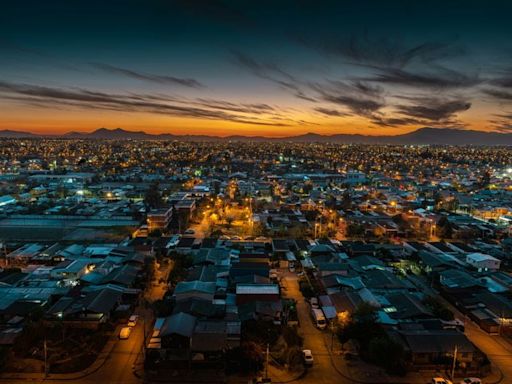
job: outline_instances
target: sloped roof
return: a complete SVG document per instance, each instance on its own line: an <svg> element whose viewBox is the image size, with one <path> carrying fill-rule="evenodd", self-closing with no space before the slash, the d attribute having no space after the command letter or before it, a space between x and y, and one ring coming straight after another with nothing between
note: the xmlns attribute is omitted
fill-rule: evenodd
<svg viewBox="0 0 512 384"><path fill-rule="evenodd" d="M179 282L176 286L174 293L177 294L181 294L189 292L200 292L205 293L214 294L216 289L216 284L213 282L205 282L196 280L194 281L187 281Z"/></svg>
<svg viewBox="0 0 512 384"><path fill-rule="evenodd" d="M196 317L186 313L181 312L165 318L164 322L160 330L160 336L167 336L173 334L177 334L186 337L192 337L193 333L196 323Z"/></svg>

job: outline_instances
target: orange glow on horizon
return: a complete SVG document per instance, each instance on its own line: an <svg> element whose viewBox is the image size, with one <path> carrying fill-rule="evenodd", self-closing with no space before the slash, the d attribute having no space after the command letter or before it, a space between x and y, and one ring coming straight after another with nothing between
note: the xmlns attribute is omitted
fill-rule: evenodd
<svg viewBox="0 0 512 384"><path fill-rule="evenodd" d="M407 133L422 127L420 126L386 127L373 126L363 117L350 116L341 118L328 118L306 112L295 112L291 117L295 121L285 122L291 125L283 126L259 125L228 121L177 117L147 113L137 113L97 110L57 110L27 106L12 105L12 108L7 108L0 119L0 129L5 129L30 132L38 134L58 135L73 131L90 132L102 127L111 129L120 128L130 131L144 131L151 134L201 135L222 136L238 135L251 136L282 137L294 136L312 132L325 135L342 134L385 135L397 135ZM468 129L491 131L481 113L473 113L470 117L471 123L466 122ZM300 120L308 122L301 124L295 122Z"/></svg>

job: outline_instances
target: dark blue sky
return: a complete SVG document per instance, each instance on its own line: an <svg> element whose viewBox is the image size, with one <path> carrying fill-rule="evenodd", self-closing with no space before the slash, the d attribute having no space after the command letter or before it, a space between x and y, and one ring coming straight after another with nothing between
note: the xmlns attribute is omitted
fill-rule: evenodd
<svg viewBox="0 0 512 384"><path fill-rule="evenodd" d="M234 133L284 135L310 131L327 133L354 132L369 134L398 133L424 126L509 131L512 127L512 4L505 1L300 1L261 1L181 0L174 1L20 1L3 4L0 14L0 102L7 112L0 120L0 127L38 131L91 130L103 125L165 132L225 134Z"/></svg>

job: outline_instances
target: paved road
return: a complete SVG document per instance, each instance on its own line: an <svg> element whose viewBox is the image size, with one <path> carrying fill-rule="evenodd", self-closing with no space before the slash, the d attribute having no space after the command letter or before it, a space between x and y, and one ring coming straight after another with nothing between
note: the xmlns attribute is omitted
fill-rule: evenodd
<svg viewBox="0 0 512 384"><path fill-rule="evenodd" d="M465 323L465 335L483 352L484 352L495 367L499 368L503 375L503 383L512 383L512 346L507 338L497 335L491 335L484 331L476 324L458 310L423 281L420 277L414 276L409 276L409 279L417 286L430 295L436 297L446 306L452 311L457 319Z"/></svg>
<svg viewBox="0 0 512 384"><path fill-rule="evenodd" d="M284 292L287 298L294 298L297 302L297 309L300 325L299 332L304 338L304 349L311 349L314 357L314 363L313 367L309 368L307 375L299 381L306 383L325 384L339 383L337 384L352 383L352 381L342 378L332 365L324 333L329 331L321 331L316 328L311 320L309 304L305 301L299 289L297 276L294 274L287 273L283 282L286 289Z"/></svg>
<svg viewBox="0 0 512 384"><path fill-rule="evenodd" d="M143 359L142 352L142 348L144 340L144 327L146 327L146 334L149 334L153 319L153 315L151 310L140 307L135 311L140 317L138 323L133 329L129 339L125 340L118 340L104 363L97 371L79 379L74 379L69 381L78 384L138 384L143 382L134 372L142 372L142 365ZM159 266L156 270L153 281L145 293L145 298L149 303L162 298L168 288L166 282L169 274L172 269L173 263ZM55 380L50 376L46 379L34 380L30 380L30 382L54 384L58 383L62 384L63 380ZM27 379L21 380L9 380L9 382L17 383L27 382ZM158 281L163 278L162 284ZM122 328L118 327L117 332Z"/></svg>

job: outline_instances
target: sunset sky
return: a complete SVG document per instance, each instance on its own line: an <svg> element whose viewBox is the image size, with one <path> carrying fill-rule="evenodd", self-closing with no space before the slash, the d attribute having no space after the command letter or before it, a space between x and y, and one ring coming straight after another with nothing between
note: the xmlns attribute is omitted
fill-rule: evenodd
<svg viewBox="0 0 512 384"><path fill-rule="evenodd" d="M275 0L243 1L239 0L81 1L18 1L3 2L0 14L0 128L54 134L72 131L91 131L101 127L141 130L153 133L287 136L310 132L326 134L353 133L372 135L404 133L425 126L512 132L512 1L371 1Z"/></svg>

